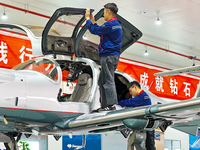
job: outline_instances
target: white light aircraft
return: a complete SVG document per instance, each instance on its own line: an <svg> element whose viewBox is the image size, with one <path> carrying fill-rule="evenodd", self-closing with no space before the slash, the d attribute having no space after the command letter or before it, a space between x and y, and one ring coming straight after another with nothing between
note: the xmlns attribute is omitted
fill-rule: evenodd
<svg viewBox="0 0 200 150"><path fill-rule="evenodd" d="M99 92L97 83L99 74L99 68L98 45L99 37L91 35L84 24L85 20L84 15L86 9L66 8L61 8L56 11L48 22L44 30L41 38L35 37L30 30L25 27L18 25L0 24L2 30L20 33L26 33L30 39L34 56L44 56L30 60L18 65L12 69L0 69L0 131L4 137L2 141L6 144L7 149L16 149L16 142L19 140L22 133L28 137L32 134L39 134L54 135L55 139L59 139L60 135L83 134L102 134L115 131L117 132L121 131L126 137L130 130L143 131L156 129L159 126L163 132L169 126L182 131L193 135L197 134L198 127L200 126L200 98L170 103L161 99L142 87L148 93L151 98L153 105L141 107L125 109L119 108L114 111L106 111L98 113L90 113L93 109L97 109L99 105ZM119 15L116 15L123 28L123 43L121 49L121 53L139 39L143 35L140 31ZM126 87L128 83L134 80L131 76L119 71L115 71L115 80L118 97L118 101L123 99L127 99L128 91ZM64 71L68 73L66 86L77 79L78 81L72 94L65 95L61 85ZM94 16L98 24L103 24L103 9ZM57 32L51 33L50 29L56 29ZM7 144L9 141L11 145Z"/></svg>

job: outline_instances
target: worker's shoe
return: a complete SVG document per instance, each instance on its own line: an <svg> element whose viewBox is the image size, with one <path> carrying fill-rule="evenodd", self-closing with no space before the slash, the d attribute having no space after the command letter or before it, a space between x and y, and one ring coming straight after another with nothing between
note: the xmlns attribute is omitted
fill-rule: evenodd
<svg viewBox="0 0 200 150"><path fill-rule="evenodd" d="M92 111L92 113L105 111L109 111L116 110L116 107L112 105L112 106L105 107L101 107L97 109Z"/></svg>

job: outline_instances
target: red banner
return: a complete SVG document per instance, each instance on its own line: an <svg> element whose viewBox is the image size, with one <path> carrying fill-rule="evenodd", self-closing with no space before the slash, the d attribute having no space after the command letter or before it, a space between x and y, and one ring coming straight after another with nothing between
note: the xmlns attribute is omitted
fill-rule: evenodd
<svg viewBox="0 0 200 150"><path fill-rule="evenodd" d="M35 58L32 54L32 49L31 42L27 36L25 35L20 34L7 31L3 30L0 29L0 68L6 68L10 69L19 64L24 62L25 61ZM66 81L66 78L69 72L65 71L63 71L63 81ZM44 68L41 68L37 67L37 69L40 73L41 72L45 70L39 70ZM77 79L76 81L73 82L77 82Z"/></svg>
<svg viewBox="0 0 200 150"><path fill-rule="evenodd" d="M181 75L177 75L166 77L160 77L154 76L154 72L155 73L163 71L166 71L166 69L161 68L141 63L130 60L122 59L121 58L117 69L130 75L131 75L145 87L151 91L151 92L160 97L168 98L172 99L183 100L189 99L194 97L196 93L200 78L193 76L189 75L185 76Z"/></svg>
<svg viewBox="0 0 200 150"><path fill-rule="evenodd" d="M199 83L199 78L195 76L188 76L190 75L185 76L179 75L168 77L158 77L154 76L154 72L155 73L167 70L165 69L133 61L125 59L120 59L120 61L117 69L130 75L134 77L138 81L142 84L153 93L158 96L161 97L173 99L184 100L192 98L195 96L197 90L197 86ZM0 30L0 68L12 68L18 64L30 59L34 58L32 54L32 47L30 41L26 35L19 34L7 31ZM66 80L66 72L65 72L62 80Z"/></svg>
<svg viewBox="0 0 200 150"><path fill-rule="evenodd" d="M13 33L8 31L0 30L0 67L3 68L11 68L15 66L20 63L33 58L32 52L32 48L31 43L28 37L25 35Z"/></svg>

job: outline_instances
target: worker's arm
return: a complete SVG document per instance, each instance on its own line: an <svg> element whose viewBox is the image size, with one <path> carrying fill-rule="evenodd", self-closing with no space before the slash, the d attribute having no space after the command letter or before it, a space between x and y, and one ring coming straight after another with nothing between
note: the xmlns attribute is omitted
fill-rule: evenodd
<svg viewBox="0 0 200 150"><path fill-rule="evenodd" d="M109 34L112 30L112 28L108 23L104 23L102 26L98 26L95 22L94 25L90 19L88 19L86 23L87 26L89 30L92 34L99 35Z"/></svg>
<svg viewBox="0 0 200 150"><path fill-rule="evenodd" d="M137 107L142 105L142 100L139 100L141 99L137 96L131 99L125 100L120 100L122 101L118 102L118 106L119 105L123 107Z"/></svg>

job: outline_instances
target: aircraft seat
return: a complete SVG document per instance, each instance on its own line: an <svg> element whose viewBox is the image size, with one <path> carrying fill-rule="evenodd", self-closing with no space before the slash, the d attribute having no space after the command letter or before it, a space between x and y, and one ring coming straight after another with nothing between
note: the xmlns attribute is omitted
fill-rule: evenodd
<svg viewBox="0 0 200 150"><path fill-rule="evenodd" d="M90 92L92 85L92 79L90 75L86 73L84 73L80 75L79 74L78 81L72 94L69 99L69 102L87 102L87 101L89 97Z"/></svg>

